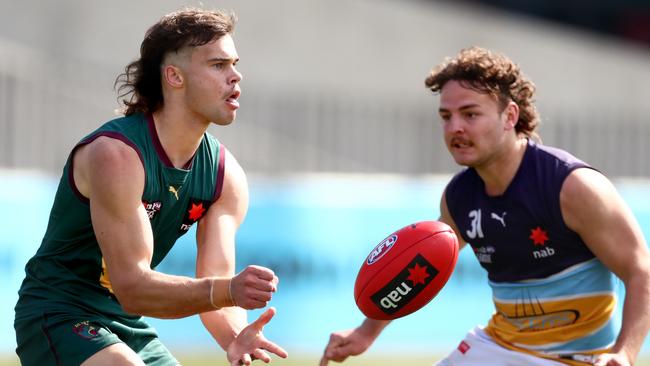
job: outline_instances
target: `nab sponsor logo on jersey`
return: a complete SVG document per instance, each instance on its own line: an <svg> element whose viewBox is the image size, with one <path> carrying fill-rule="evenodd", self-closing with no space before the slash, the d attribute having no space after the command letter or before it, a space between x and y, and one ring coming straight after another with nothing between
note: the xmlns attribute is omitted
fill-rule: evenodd
<svg viewBox="0 0 650 366"><path fill-rule="evenodd" d="M549 257L555 255L556 253L555 249L551 247L547 246L547 242L550 240L547 231L543 230L540 226L535 227L537 228L531 229L531 233L529 237L532 240L535 247L539 246L543 247L541 249L532 251L533 256L535 259L539 259Z"/></svg>
<svg viewBox="0 0 650 366"><path fill-rule="evenodd" d="M367 259L367 264L370 265L377 262L379 260L394 246L398 239L397 235L393 234L381 242L372 250Z"/></svg>
<svg viewBox="0 0 650 366"><path fill-rule="evenodd" d="M489 264L493 262L493 260L492 256L495 252L496 251L494 247L492 246L482 246L484 247L473 248L473 250L479 262Z"/></svg>
<svg viewBox="0 0 650 366"><path fill-rule="evenodd" d="M162 202L158 201L149 203L150 202L142 201L143 205L147 213L149 219L152 220L159 211L160 213L162 206Z"/></svg>
<svg viewBox="0 0 650 366"><path fill-rule="evenodd" d="M411 301L415 297L438 275L439 271L421 255L417 254L414 258L402 271L385 286L373 295L371 297L372 301L383 311L387 314L394 314Z"/></svg>
<svg viewBox="0 0 650 366"><path fill-rule="evenodd" d="M211 204L211 201L197 199L191 198L185 211L183 222L179 230L184 233L188 231L194 223L200 220L204 216L208 209Z"/></svg>

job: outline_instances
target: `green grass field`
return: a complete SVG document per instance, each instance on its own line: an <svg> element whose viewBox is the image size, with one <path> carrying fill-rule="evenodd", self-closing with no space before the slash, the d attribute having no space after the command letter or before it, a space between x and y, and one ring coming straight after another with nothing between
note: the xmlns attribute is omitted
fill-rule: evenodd
<svg viewBox="0 0 650 366"><path fill-rule="evenodd" d="M404 359L393 357L367 357L361 356L349 358L344 364L330 362L330 365L357 366L384 366L407 365L418 366L416 365L429 366L436 360L432 357L409 358ZM179 356L177 357L183 366L229 366L222 354L211 356ZM269 365L278 366L307 366L311 365L318 366L320 360L316 357L300 356L292 357L285 360L275 357ZM17 357L9 356L4 356L0 361L0 366L19 366L20 364ZM267 365L260 361L257 361L252 364L256 366Z"/></svg>
<svg viewBox="0 0 650 366"><path fill-rule="evenodd" d="M434 359L430 357L414 358L403 359L395 358L357 357L351 357L343 364L332 362L329 365L358 366L383 366L406 365L413 365L432 366ZM285 360L273 357L273 361L268 365L281 366L318 366L320 360L316 357L297 356L291 357ZM217 360L213 359L189 358L182 358L180 360L184 366L230 366L221 358ZM265 365L262 361L257 361L252 365Z"/></svg>
<svg viewBox="0 0 650 366"><path fill-rule="evenodd" d="M373 355L352 357L342 364L330 362L330 365L355 366L401 366L405 365L414 366L431 366L436 359L435 357L411 357L401 358L393 356L389 357ZM178 356L179 361L185 366L229 366L222 354L215 354L213 355L194 355ZM278 366L318 366L319 360L317 357L301 356L293 356L285 360L277 358L273 358L271 365ZM9 355L5 355L0 358L0 366L18 366L20 365L16 357ZM650 357L646 356L638 361L634 366L650 366ZM252 364L258 366L265 365L262 361L257 361Z"/></svg>

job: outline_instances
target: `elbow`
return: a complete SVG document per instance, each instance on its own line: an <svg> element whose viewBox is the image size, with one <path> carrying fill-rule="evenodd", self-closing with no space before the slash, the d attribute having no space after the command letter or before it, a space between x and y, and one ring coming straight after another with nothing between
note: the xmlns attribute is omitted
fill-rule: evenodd
<svg viewBox="0 0 650 366"><path fill-rule="evenodd" d="M142 300L142 296L137 295L142 293L139 288L142 282L134 276L133 279L121 279L118 281L114 281L112 285L113 292L121 306L123 310L127 313L135 315L147 315L147 309L145 308L146 302Z"/></svg>
<svg viewBox="0 0 650 366"><path fill-rule="evenodd" d="M146 316L146 309L142 308L144 307L136 301L131 300L131 297L122 296L118 296L118 300L123 310L127 313L133 315Z"/></svg>
<svg viewBox="0 0 650 366"><path fill-rule="evenodd" d="M650 294L650 262L646 261L645 265L640 265L633 268L626 272L624 276L619 276L625 285L627 291L629 292L640 293L638 292Z"/></svg>

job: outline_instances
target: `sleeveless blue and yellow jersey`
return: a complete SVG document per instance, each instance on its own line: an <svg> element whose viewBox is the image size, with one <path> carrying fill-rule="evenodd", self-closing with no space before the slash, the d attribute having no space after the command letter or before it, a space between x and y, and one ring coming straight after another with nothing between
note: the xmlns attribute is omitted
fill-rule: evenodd
<svg viewBox="0 0 650 366"><path fill-rule="evenodd" d="M507 348L544 357L555 358L559 355L580 353L585 354L604 352L614 344L617 330L613 315L616 307L615 277L593 254L578 235L567 227L562 217L560 202L560 190L567 176L575 169L591 167L562 150L541 145L529 141L520 167L503 195L494 197L486 194L483 182L474 169L468 168L457 174L448 185L445 195L449 211L463 238L470 245L481 265L487 271L496 310L485 330L497 343Z"/></svg>
<svg viewBox="0 0 650 366"><path fill-rule="evenodd" d="M195 154L185 167L178 169L173 166L163 149L157 134L154 122L151 115L135 114L110 121L83 139L76 145L66 163L57 191L45 235L37 252L26 265L26 276L19 291L19 300L16 306L16 319L38 315L45 310L70 312L74 307L81 311L128 318L135 317L125 313L113 293L108 272L93 230L90 214L89 200L81 195L74 184L72 158L76 149L102 136L120 140L134 149L142 162L145 174L145 185L141 201L149 217L154 240L151 268L155 268L169 252L178 238L187 232L193 224L199 221L220 195L223 182L225 148L213 137L206 132Z"/></svg>

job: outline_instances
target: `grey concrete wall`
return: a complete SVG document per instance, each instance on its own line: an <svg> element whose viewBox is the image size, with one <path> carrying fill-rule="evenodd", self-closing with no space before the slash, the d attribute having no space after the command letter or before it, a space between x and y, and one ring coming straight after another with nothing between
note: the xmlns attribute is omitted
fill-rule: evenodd
<svg viewBox="0 0 650 366"><path fill-rule="evenodd" d="M232 9L240 18L235 37L241 60L239 68L244 75L242 105L237 123L229 127L210 130L226 143L248 170L263 173L322 171L422 173L455 171L443 147L435 114L435 99L423 88L423 80L431 67L468 45L481 45L506 53L519 63L538 86L538 100L543 119L541 132L545 142L567 148L613 175L650 175L645 142L650 134L647 101L650 90L650 51L639 46L478 7L464 7L414 0L280 0L272 1L203 1L205 7ZM111 85L126 63L135 58L145 30L163 14L183 6L186 2L166 0L153 2L62 0L58 1L0 0L0 166L37 168L58 172L73 142L111 116L118 105Z"/></svg>

